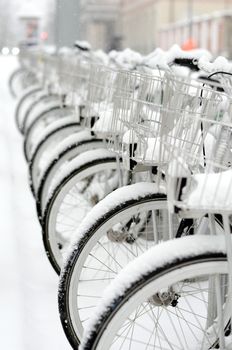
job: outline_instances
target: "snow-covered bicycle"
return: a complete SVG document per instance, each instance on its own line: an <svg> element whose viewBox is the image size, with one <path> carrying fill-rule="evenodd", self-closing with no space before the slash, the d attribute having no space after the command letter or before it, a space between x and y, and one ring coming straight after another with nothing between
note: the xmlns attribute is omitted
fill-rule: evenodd
<svg viewBox="0 0 232 350"><path fill-rule="evenodd" d="M126 266L112 282L105 292L86 329L81 349L215 349L231 349L231 276L232 269L231 222L231 185L232 181L230 152L232 139L231 104L231 96L224 94L219 111L213 101L217 101L217 92L213 93L211 103L204 104L205 89L203 89L198 102L203 110L211 113L191 115L187 109L184 114L186 122L192 120L188 133L195 134L194 140L203 140L195 143L195 150L180 142L174 142L170 134L164 134L161 140L163 150L171 155L168 170L168 185L167 190L170 215L177 213L182 218L200 221L197 232L192 236L169 241L152 248ZM189 167L190 163L204 168L204 173L192 174ZM179 140L179 133L177 128L173 135ZM189 142L187 137L182 142Z"/></svg>
<svg viewBox="0 0 232 350"><path fill-rule="evenodd" d="M124 266L147 249L161 241L177 235L192 234L198 229L199 222L191 219L182 220L178 229L179 222L176 217L169 221L165 182L161 179L170 160L168 154L161 149L161 137L167 133L174 143L181 143L183 148L187 147L194 153L202 142L200 124L196 127L193 120L200 116L207 118L212 112L215 119L223 110L223 95L210 87L204 87L203 82L196 82L195 86L181 78L175 80L175 77L157 77L137 75L137 81L133 81L138 87L133 95L119 94L115 109L115 116L120 116L122 126L130 126L129 132L124 132L122 140L123 145L121 154L127 164L141 170L149 170L149 183L139 183L116 190L95 206L83 221L76 234L78 238L70 250L69 257L63 270L60 292L60 307L61 319L68 338L73 346L77 346L83 330L83 324L92 312L102 292L102 287L108 284L120 270ZM191 165L191 171L199 172L199 166ZM85 289L93 292L85 294ZM169 232L172 227L172 233Z"/></svg>
<svg viewBox="0 0 232 350"><path fill-rule="evenodd" d="M99 150L99 152L95 151L82 154L78 157L73 159L67 163L59 163L59 169L56 169L57 179L48 178L50 182L52 179L53 184L49 183L50 189L45 187L47 192L43 194L39 191L41 203L37 204L38 212L42 219L43 234L45 247L49 258L58 273L63 261L61 252L69 243L70 238L90 208L107 194L116 189L120 183L126 184L132 181L126 176L123 181L119 179L115 182L110 179L111 175L106 178L105 191L102 190L102 180L99 180L101 184L100 188L93 182L96 189L93 191L92 185L85 187L81 187L81 194L77 191L78 183L84 180L88 183L86 175L88 169L88 178L94 171L96 161L99 168L102 163L103 171L105 170L107 157L114 171L118 168L118 174L125 172L124 167L119 167L122 158L116 156L112 151ZM135 99L140 85L140 90L141 98L146 98L144 87L149 76L144 74L141 76L138 70L129 71L124 69L116 69L109 67L93 65L92 69L87 98L86 117L92 122L94 116L98 118L91 130L99 137L109 140L111 145L115 145L117 152L121 147L122 142L118 138L126 129L126 123L122 124L120 121L120 113L123 113L123 106L118 106L116 112L113 111L114 98L117 93L126 97L132 95ZM163 70L156 70L161 77L156 82L152 82L153 86L153 96L157 87L157 99L160 99ZM129 59L127 51L127 65L130 61L132 55L134 60L133 68L137 59L130 51ZM84 200L85 211L82 210L81 198L89 198ZM137 178L134 182L141 178L141 174L137 173ZM60 171L62 165L65 165L64 172ZM153 168L151 174L155 175L156 169ZM140 64L139 70L145 68ZM86 165L82 162L86 157ZM79 211L82 211L82 216L79 215ZM115 112L116 118L112 117ZM88 202L88 209L85 207ZM87 194L89 190L92 194ZM63 230L66 234L61 234ZM132 146L136 143L132 142ZM149 168L145 167L145 171ZM96 180L96 176L92 179Z"/></svg>

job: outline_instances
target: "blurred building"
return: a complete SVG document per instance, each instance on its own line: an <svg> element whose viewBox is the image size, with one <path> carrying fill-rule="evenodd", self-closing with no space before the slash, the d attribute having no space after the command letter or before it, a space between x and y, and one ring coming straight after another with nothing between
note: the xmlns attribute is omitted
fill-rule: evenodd
<svg viewBox="0 0 232 350"><path fill-rule="evenodd" d="M177 41L181 46L191 33L188 32L189 24L190 19L194 16L198 16L211 13L217 11L224 11L232 8L232 0L148 0L121 0L121 26L123 42L122 43L124 47L130 47L144 53L148 53L158 46L164 48L168 47ZM181 23L185 26L185 33L183 36L175 37L173 33L175 27L174 23L185 20ZM198 40L197 45L203 45L203 40ZM165 35L165 31L169 33Z"/></svg>
<svg viewBox="0 0 232 350"><path fill-rule="evenodd" d="M121 20L122 42L123 47L130 47L138 51L143 52L148 52L154 49L156 45L157 39L156 37L157 29L159 27L160 15L162 18L162 22L166 23L168 17L167 8L158 15L160 6L165 7L162 3L158 5L160 1L142 0L121 0Z"/></svg>
<svg viewBox="0 0 232 350"><path fill-rule="evenodd" d="M99 48L103 49L107 51L119 47L120 35L119 28L120 6L120 0L82 0L80 4L80 35L82 39L86 39L92 44L93 48Z"/></svg>
<svg viewBox="0 0 232 350"><path fill-rule="evenodd" d="M38 8L34 4L30 3L25 3L21 8L19 14L18 12L18 16L21 26L20 24L19 31L19 42L20 44L29 45L38 45L40 40L39 36L40 30L40 25L41 13Z"/></svg>
<svg viewBox="0 0 232 350"><path fill-rule="evenodd" d="M222 54L232 59L232 11L226 10L228 11L219 11L208 15L196 16L189 20L179 21L173 24L167 25L159 30L158 41L158 45L167 50L174 42L185 47L186 45L193 48L201 47L207 49L216 56Z"/></svg>
<svg viewBox="0 0 232 350"><path fill-rule="evenodd" d="M54 44L54 32L55 10L55 4L57 0L7 0L0 0L0 48L7 47L11 49L18 46L21 41L36 42L41 41L41 34L48 36L44 41L45 43Z"/></svg>
<svg viewBox="0 0 232 350"><path fill-rule="evenodd" d="M145 53L152 52L157 46L166 49L175 43L183 45L189 40L194 41L195 46L208 48L216 54L227 51L230 41L229 31L231 27L231 19L228 11L232 10L232 0L122 0L80 0L80 34L81 38L90 41L94 48L101 48L108 51L113 48L121 48L130 47L135 50Z"/></svg>
<svg viewBox="0 0 232 350"><path fill-rule="evenodd" d="M56 0L56 11L55 32L54 34L56 46L59 47L68 46L72 47L79 36L79 25L80 17L79 0Z"/></svg>

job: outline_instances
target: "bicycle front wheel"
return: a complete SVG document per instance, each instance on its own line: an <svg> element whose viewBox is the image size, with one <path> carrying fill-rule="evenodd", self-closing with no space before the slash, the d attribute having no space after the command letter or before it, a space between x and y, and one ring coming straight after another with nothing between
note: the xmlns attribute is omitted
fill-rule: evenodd
<svg viewBox="0 0 232 350"><path fill-rule="evenodd" d="M86 350L129 350L161 349L166 350L190 350L225 348L219 343L226 332L229 325L229 302L227 297L228 289L228 264L225 252L225 247L220 242L224 241L222 237L202 236L196 236L182 238L174 241L170 241L153 248L128 266L109 287L104 296L104 300L99 307L86 330L81 349ZM220 305L216 307L218 300ZM218 320L223 320L222 324Z"/></svg>
<svg viewBox="0 0 232 350"><path fill-rule="evenodd" d="M63 263L63 253L67 248L73 235L83 219L96 203L103 198L110 192L117 188L119 183L118 166L114 153L101 149L103 150L92 150L85 152L69 163L65 170L67 174L56 184L55 189L51 190L51 195L47 202L42 221L43 236L43 240L46 252L49 259L58 274Z"/></svg>
<svg viewBox="0 0 232 350"><path fill-rule="evenodd" d="M82 337L84 326L93 313L97 304L101 298L104 290L117 275L127 264L162 240L168 239L168 215L166 195L161 193L157 193L155 184L149 183L139 183L129 186L123 187L112 193L96 206L82 224L86 228L81 234L82 238L78 240L62 272L59 291L59 306L61 321L67 337L75 349ZM90 226L86 223L91 222L93 216L95 223ZM139 196L134 196L136 192Z"/></svg>

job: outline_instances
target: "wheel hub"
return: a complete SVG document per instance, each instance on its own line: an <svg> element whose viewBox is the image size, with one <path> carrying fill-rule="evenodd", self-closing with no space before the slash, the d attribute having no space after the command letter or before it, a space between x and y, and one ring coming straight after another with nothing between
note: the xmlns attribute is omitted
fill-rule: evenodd
<svg viewBox="0 0 232 350"><path fill-rule="evenodd" d="M126 241L126 237L128 236L127 233L126 233L122 231L110 229L107 233L107 236L110 241L117 243L121 243Z"/></svg>
<svg viewBox="0 0 232 350"><path fill-rule="evenodd" d="M180 296L174 291L172 287L171 287L167 290L161 291L155 294L147 300L153 305L158 306L169 306L176 307L178 303L178 300Z"/></svg>

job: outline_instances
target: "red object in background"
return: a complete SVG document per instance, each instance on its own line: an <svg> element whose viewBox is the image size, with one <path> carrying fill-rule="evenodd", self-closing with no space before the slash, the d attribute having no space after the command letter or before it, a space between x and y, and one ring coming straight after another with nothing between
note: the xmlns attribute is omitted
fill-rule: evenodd
<svg viewBox="0 0 232 350"><path fill-rule="evenodd" d="M190 38L184 42L182 46L181 45L182 50L189 51L197 48L198 47L197 43L194 39Z"/></svg>
<svg viewBox="0 0 232 350"><path fill-rule="evenodd" d="M40 36L41 40L43 40L44 41L48 39L48 33L44 31L45 32L41 32Z"/></svg>

